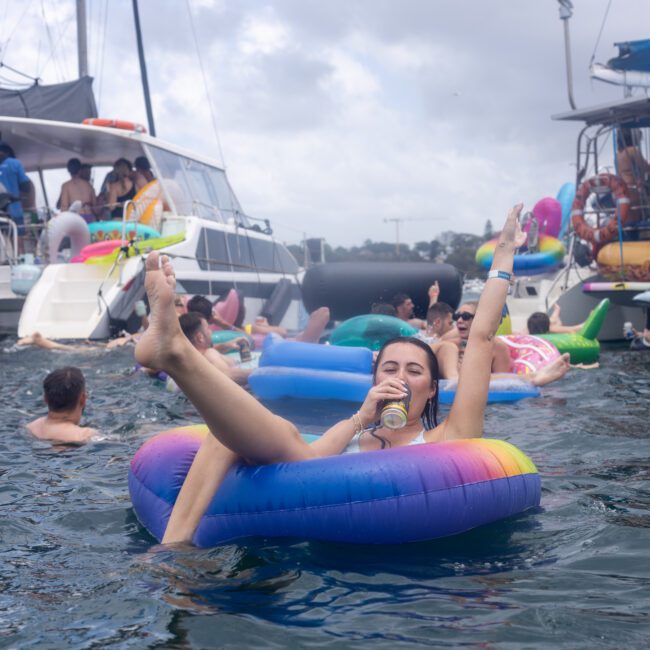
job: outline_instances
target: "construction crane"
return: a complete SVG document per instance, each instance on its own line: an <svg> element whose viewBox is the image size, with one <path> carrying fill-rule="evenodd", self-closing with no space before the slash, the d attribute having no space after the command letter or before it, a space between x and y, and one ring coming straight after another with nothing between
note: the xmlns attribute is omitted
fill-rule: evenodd
<svg viewBox="0 0 650 650"><path fill-rule="evenodd" d="M399 231L400 223L407 221L442 221L447 219L444 217L425 217L421 218L413 217L395 217L393 218L384 218L383 220L385 223L394 222L396 231L396 257L399 257L399 253L400 241Z"/></svg>

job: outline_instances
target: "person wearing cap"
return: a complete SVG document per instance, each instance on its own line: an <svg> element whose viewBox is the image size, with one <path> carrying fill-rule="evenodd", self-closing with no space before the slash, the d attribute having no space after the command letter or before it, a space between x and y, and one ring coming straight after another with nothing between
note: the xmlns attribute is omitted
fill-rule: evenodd
<svg viewBox="0 0 650 650"><path fill-rule="evenodd" d="M22 164L15 156L12 147L3 142L0 142L0 183L5 192L17 198L7 208L7 212L9 216L16 224L18 230L19 242L19 252L23 253L23 243L25 230L24 225L23 207L20 198L20 193L30 193L32 190L32 183L26 174Z"/></svg>

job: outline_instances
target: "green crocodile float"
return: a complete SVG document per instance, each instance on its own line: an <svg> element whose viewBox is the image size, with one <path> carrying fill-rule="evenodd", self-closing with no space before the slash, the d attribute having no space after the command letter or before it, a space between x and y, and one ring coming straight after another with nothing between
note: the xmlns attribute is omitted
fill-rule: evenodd
<svg viewBox="0 0 650 650"><path fill-rule="evenodd" d="M580 331L575 333L549 333L535 335L550 342L557 347L561 354L570 353L570 363L575 364L581 363L586 364L594 363L599 359L600 349L600 344L597 338L609 308L610 301L606 297L592 310Z"/></svg>

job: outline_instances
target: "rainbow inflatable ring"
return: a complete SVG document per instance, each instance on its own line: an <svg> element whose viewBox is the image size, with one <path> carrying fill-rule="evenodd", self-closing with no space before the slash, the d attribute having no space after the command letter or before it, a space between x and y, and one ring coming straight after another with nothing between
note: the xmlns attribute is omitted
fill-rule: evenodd
<svg viewBox="0 0 650 650"><path fill-rule="evenodd" d="M535 466L527 456L507 442L490 439L470 439L323 458L309 461L263 466L238 466L231 469L200 522L193 539L195 546L208 547L251 536L282 537L365 544L392 544L427 540L456 534L503 519L540 504L541 482ZM134 456L129 470L129 488L134 510L140 522L157 540L161 540L173 506L194 457L207 431L206 425L195 425L164 432L147 441Z"/></svg>
<svg viewBox="0 0 650 650"><path fill-rule="evenodd" d="M561 241L553 237L543 235L539 236L539 252L527 254L518 254L514 256L514 264L513 269L515 274L534 275L549 272L557 268L561 263L565 254L565 248ZM484 270L489 270L491 266L498 239L492 239L481 246L477 251L475 258L478 265Z"/></svg>

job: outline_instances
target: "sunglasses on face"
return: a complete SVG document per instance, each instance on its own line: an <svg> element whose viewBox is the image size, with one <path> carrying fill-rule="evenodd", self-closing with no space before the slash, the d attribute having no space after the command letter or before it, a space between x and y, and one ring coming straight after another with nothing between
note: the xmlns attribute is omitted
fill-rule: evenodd
<svg viewBox="0 0 650 650"><path fill-rule="evenodd" d="M473 319L475 315L469 312L458 312L453 314L453 321L457 321L461 319L465 321L469 321Z"/></svg>

